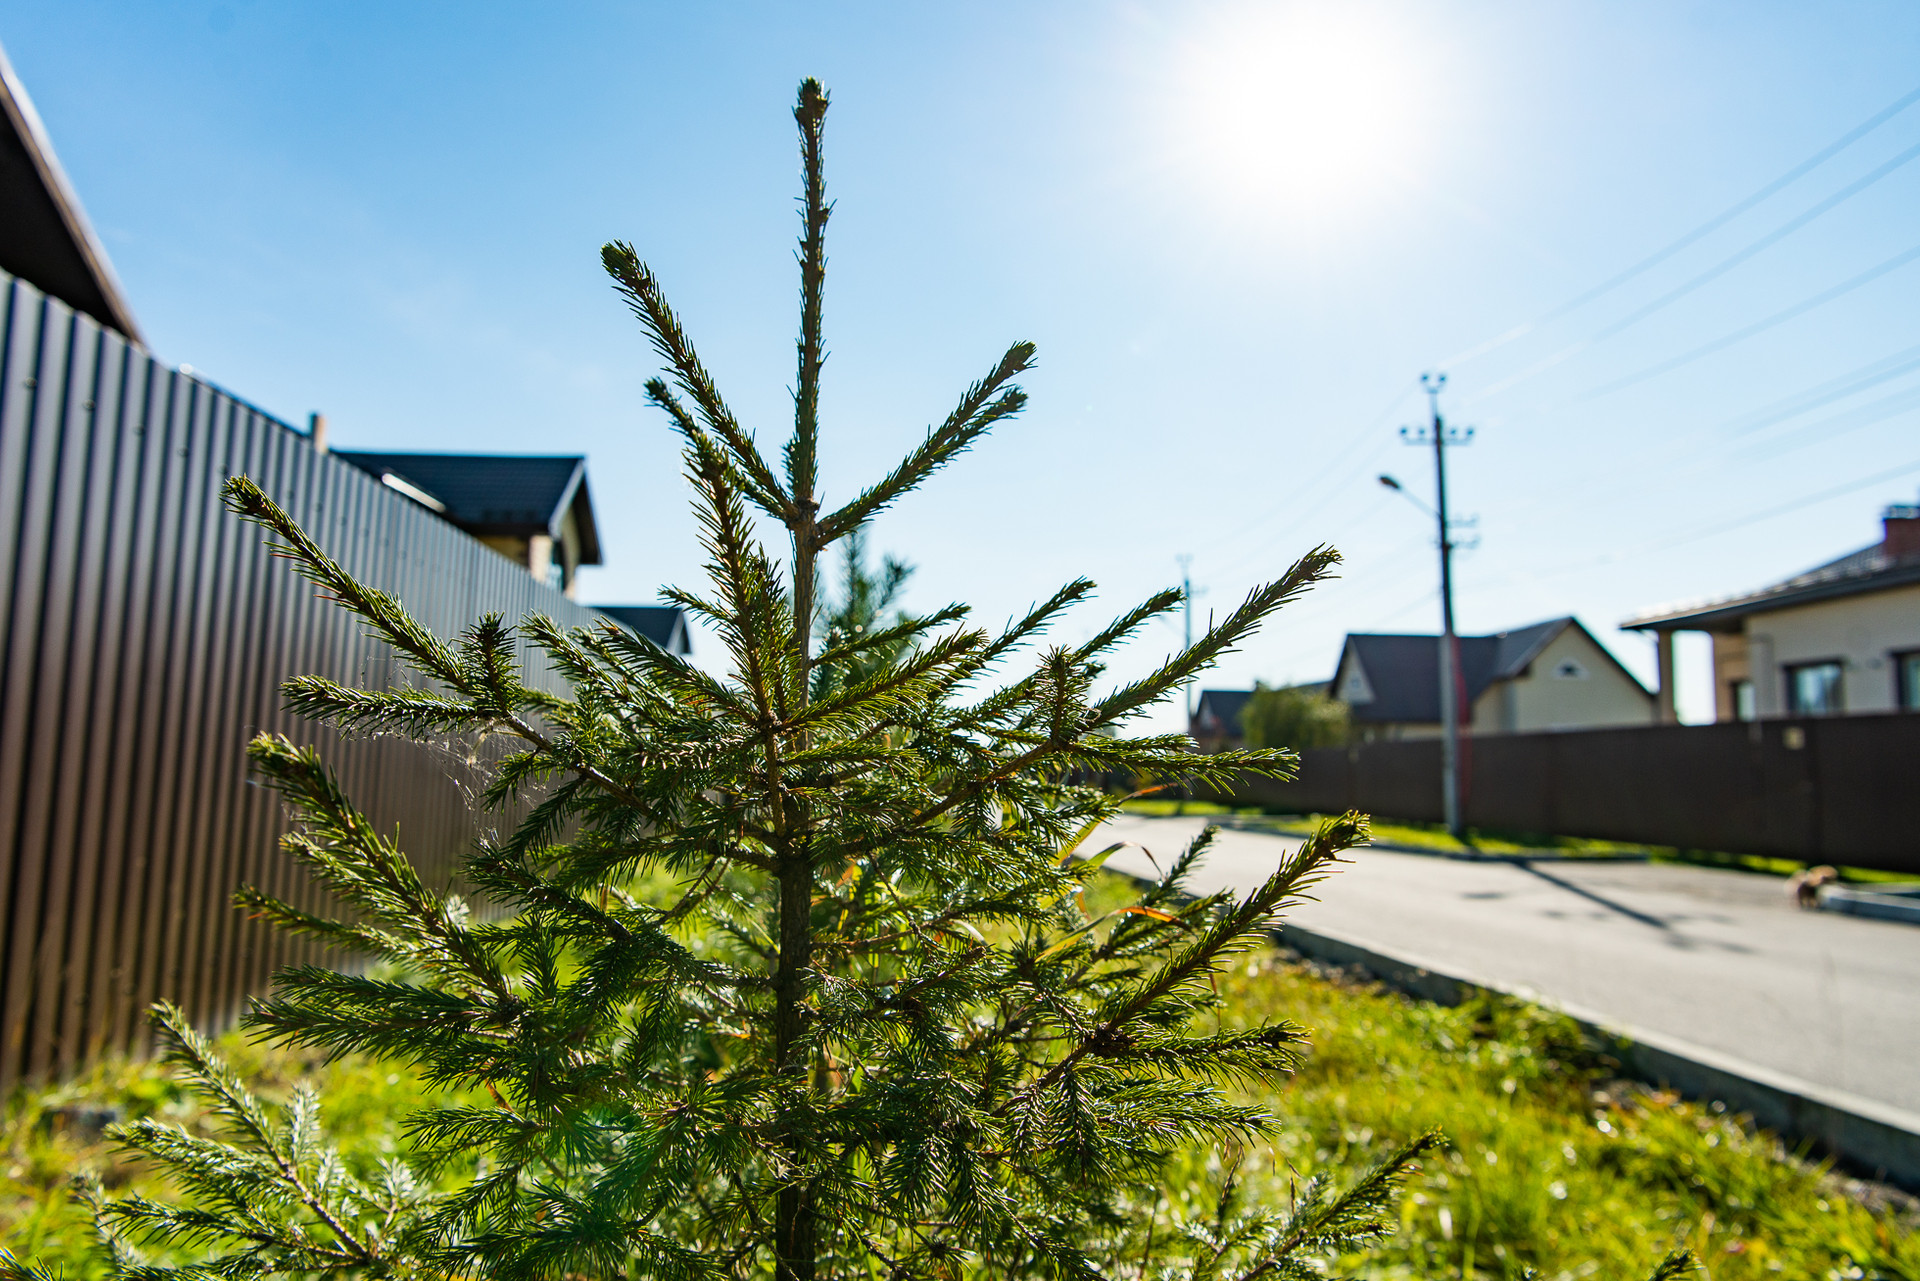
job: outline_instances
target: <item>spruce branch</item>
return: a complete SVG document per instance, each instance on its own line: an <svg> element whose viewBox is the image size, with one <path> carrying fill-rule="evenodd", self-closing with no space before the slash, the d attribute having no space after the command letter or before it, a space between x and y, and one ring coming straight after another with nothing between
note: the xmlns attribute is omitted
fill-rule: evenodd
<svg viewBox="0 0 1920 1281"><path fill-rule="evenodd" d="M371 627L373 637L392 645L419 673L453 688L460 688L460 674L457 660L451 648L414 619L395 598L359 583L317 545L283 508L266 495L251 478L243 475L229 478L222 489L227 507L234 513L268 530L275 541L270 542L270 552L293 563L299 575L320 588L325 597L347 608Z"/></svg>
<svg viewBox="0 0 1920 1281"><path fill-rule="evenodd" d="M348 799L313 748L298 748L283 736L262 734L248 745L252 764L295 809L307 827L284 838L282 844L336 895L390 928L386 938L409 937L413 942L401 945L404 956L486 992L496 1002L512 999L504 974L473 934L449 913L447 902L428 893L403 851L380 836ZM292 924L307 924L310 916L250 886L239 891L239 904L271 912Z"/></svg>
<svg viewBox="0 0 1920 1281"><path fill-rule="evenodd" d="M137 1196L99 1203L101 1228L113 1236L126 1229L155 1240L189 1246L230 1242L244 1247L228 1264L251 1260L257 1272L264 1253L289 1272L378 1269L382 1261L378 1244L355 1229L347 1203L360 1189L327 1173L335 1161L317 1138L311 1095L297 1101L285 1131L275 1125L263 1106L176 1007L164 1002L153 1007L152 1018L169 1062L193 1092L226 1121L237 1140L233 1146L194 1138L179 1129L149 1119L114 1128L109 1134L125 1147L171 1169L204 1204L179 1208ZM292 1206L305 1211L329 1235L331 1242L314 1242L286 1212ZM133 1268L131 1272L156 1276L194 1276L199 1270Z"/></svg>
<svg viewBox="0 0 1920 1281"><path fill-rule="evenodd" d="M1699 1268L1699 1262L1689 1250L1676 1250L1667 1255L1655 1268L1649 1277L1649 1281L1679 1281L1691 1275L1697 1275Z"/></svg>
<svg viewBox="0 0 1920 1281"><path fill-rule="evenodd" d="M886 477L845 506L819 522L813 533L813 546L822 548L851 532L920 484L985 434L995 423L1018 414L1027 401L1023 392L1006 384L1033 367L1035 348L1029 341L1012 345L991 372L968 389L950 415Z"/></svg>
<svg viewBox="0 0 1920 1281"><path fill-rule="evenodd" d="M1384 1213L1421 1156L1443 1144L1445 1135L1434 1129L1407 1141L1365 1173L1342 1193L1328 1198L1323 1185L1315 1184L1290 1213L1277 1240L1261 1252L1266 1256L1241 1276L1240 1281L1252 1281L1285 1269L1299 1252L1332 1253L1382 1237L1391 1230Z"/></svg>
<svg viewBox="0 0 1920 1281"><path fill-rule="evenodd" d="M1244 602L1225 621L1209 628L1202 638L1147 677L1126 686L1100 703L1094 726L1112 724L1130 716L1163 697L1238 647L1267 617L1328 576L1341 559L1338 552L1324 545L1303 556L1280 579L1252 590Z"/></svg>
<svg viewBox="0 0 1920 1281"><path fill-rule="evenodd" d="M721 397L711 377L697 357L674 312L666 302L658 279L625 242L612 242L601 248L602 264L633 312L642 322L656 351L668 364L681 391L696 405L706 429L723 440L746 479L744 493L769 514L784 521L796 515L792 500L785 492L760 454L751 435L741 427ZM691 425L692 418L681 414L680 421ZM662 398L649 387L657 403Z"/></svg>
<svg viewBox="0 0 1920 1281"><path fill-rule="evenodd" d="M1210 969L1217 958L1263 928L1272 915L1288 901L1299 897L1329 874L1340 853L1366 840L1366 821L1356 813L1321 822L1314 834L1263 883L1153 975L1108 999L1097 1025L1059 1060L995 1111L1004 1116L1064 1079L1085 1056L1128 1043L1128 1025L1156 1002Z"/></svg>

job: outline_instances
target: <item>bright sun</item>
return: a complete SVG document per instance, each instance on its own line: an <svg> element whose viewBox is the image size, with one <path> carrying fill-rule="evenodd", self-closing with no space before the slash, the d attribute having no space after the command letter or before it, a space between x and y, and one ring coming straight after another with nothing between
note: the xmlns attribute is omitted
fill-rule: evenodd
<svg viewBox="0 0 1920 1281"><path fill-rule="evenodd" d="M1196 185L1211 189L1248 212L1314 221L1352 212L1404 174L1420 145L1417 67L1400 34L1361 5L1299 4L1285 6L1249 5L1218 14L1180 50L1171 142Z"/></svg>

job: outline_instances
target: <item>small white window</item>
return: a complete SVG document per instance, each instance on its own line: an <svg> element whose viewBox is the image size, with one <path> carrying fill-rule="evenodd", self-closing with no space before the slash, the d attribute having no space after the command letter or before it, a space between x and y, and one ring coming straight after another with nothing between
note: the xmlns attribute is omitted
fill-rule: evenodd
<svg viewBox="0 0 1920 1281"><path fill-rule="evenodd" d="M1579 680L1587 679L1589 674L1586 668L1576 660L1568 658L1558 661L1553 668L1553 675L1556 679Z"/></svg>
<svg viewBox="0 0 1920 1281"><path fill-rule="evenodd" d="M1355 658L1351 663L1345 666L1346 676L1338 682L1339 696L1350 705L1370 703L1375 697L1363 665Z"/></svg>

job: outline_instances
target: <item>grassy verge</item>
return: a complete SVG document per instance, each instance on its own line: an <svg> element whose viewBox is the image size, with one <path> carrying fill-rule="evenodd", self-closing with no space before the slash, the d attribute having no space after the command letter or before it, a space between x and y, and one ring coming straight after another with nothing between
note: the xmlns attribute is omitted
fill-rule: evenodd
<svg viewBox="0 0 1920 1281"><path fill-rule="evenodd" d="M1245 1197L1282 1203L1316 1174L1343 1180L1408 1136L1438 1126L1452 1142L1409 1186L1398 1234L1352 1270L1368 1278L1519 1278L1530 1265L1544 1281L1642 1277L1670 1245L1689 1245L1704 1257L1713 1281L1884 1278L1920 1281L1920 1247L1914 1203L1794 1158L1736 1117L1614 1080L1608 1047L1589 1042L1572 1022L1518 1002L1496 1001L1449 1009L1421 1002L1268 951L1251 955L1220 983L1224 1023L1285 1016L1312 1029L1312 1049L1299 1075L1276 1088L1249 1087L1246 1092L1287 1122L1269 1148L1183 1152L1157 1195L1163 1214L1200 1214L1229 1172ZM194 1129L206 1124L158 1068L120 1063L54 1090L15 1098L0 1134L0 1241L82 1276L93 1275L85 1216L63 1193L66 1175L83 1164L102 1170L111 1184L162 1193L140 1169L123 1165L85 1124L88 1108L164 1117ZM230 1035L222 1047L274 1094L305 1073L323 1089L328 1119L351 1161L371 1161L396 1147L395 1123L425 1095L411 1074L357 1058L334 1064L246 1045Z"/></svg>
<svg viewBox="0 0 1920 1281"><path fill-rule="evenodd" d="M1647 845L1598 839L1472 828L1465 843L1453 838L1441 825L1374 819L1371 824L1375 842L1440 853L1475 852L1486 854L1509 855L1546 851L1565 857L1641 857L1650 861L1722 868L1787 878L1809 866L1805 862L1759 855ZM1234 807L1206 802L1152 799L1125 802L1124 812L1154 817L1195 816L1236 819L1241 824L1272 827L1288 834L1305 834L1320 815L1273 814L1256 807ZM1842 881L1861 884L1910 883L1917 879L1910 874L1844 866L1836 868Z"/></svg>
<svg viewBox="0 0 1920 1281"><path fill-rule="evenodd" d="M1514 854L1549 849L1559 854L1614 856L1622 855L1647 856L1648 847L1598 840L1470 830L1468 844L1458 841L1439 825L1411 823L1374 819L1370 825L1376 842L1446 853L1473 851L1496 854ZM1309 832L1321 815L1273 814L1256 807L1232 807L1209 802L1147 799L1124 802L1124 812L1154 817L1199 816L1213 818L1231 818L1244 825L1269 826L1288 834Z"/></svg>
<svg viewBox="0 0 1920 1281"><path fill-rule="evenodd" d="M1229 1011L1287 1016L1313 1029L1313 1050L1302 1071L1285 1087L1255 1094L1292 1123L1272 1149L1240 1154L1248 1195L1284 1199L1298 1180L1323 1172L1336 1178L1410 1135L1435 1126L1448 1133L1450 1149L1416 1178L1402 1207L1402 1230L1360 1271L1368 1277L1519 1277L1532 1266L1544 1280L1642 1276L1670 1245L1691 1246L1716 1281L1744 1278L1920 1278L1920 1247L1914 1203L1795 1158L1738 1118L1613 1079L1616 1062L1569 1020L1516 1001L1494 1000L1456 1008L1437 1007L1270 954L1254 957L1220 986ZM1179 1184L1220 1177L1216 1156L1189 1160Z"/></svg>

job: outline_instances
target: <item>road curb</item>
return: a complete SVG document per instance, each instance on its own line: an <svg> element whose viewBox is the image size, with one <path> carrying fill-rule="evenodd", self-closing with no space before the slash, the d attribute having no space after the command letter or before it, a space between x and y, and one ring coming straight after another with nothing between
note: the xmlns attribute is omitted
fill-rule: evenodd
<svg viewBox="0 0 1920 1281"><path fill-rule="evenodd" d="M1862 917L1920 924L1920 886L1907 885L1865 886L1828 884L1818 890L1819 906L1825 910L1846 913Z"/></svg>
<svg viewBox="0 0 1920 1281"><path fill-rule="evenodd" d="M1920 1114L1802 1080L1664 1034L1631 1026L1524 988L1483 979L1410 956L1398 955L1287 922L1276 931L1281 943L1304 956L1332 964L1355 967L1408 994L1447 1005L1459 1004L1482 992L1512 996L1558 1010L1590 1030L1628 1043L1623 1065L1636 1079L1673 1089L1688 1099L1720 1101L1791 1142L1806 1140L1853 1172L1920 1194Z"/></svg>

